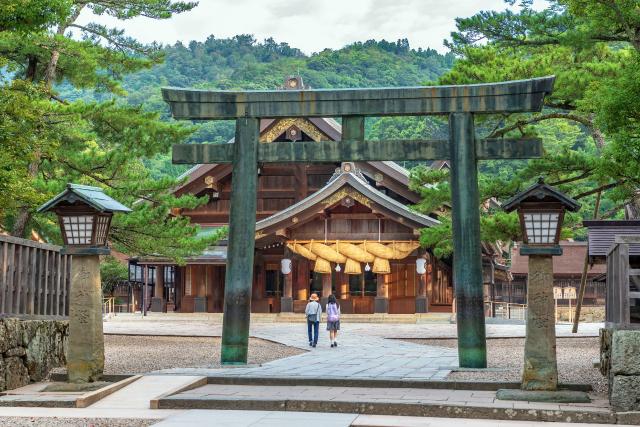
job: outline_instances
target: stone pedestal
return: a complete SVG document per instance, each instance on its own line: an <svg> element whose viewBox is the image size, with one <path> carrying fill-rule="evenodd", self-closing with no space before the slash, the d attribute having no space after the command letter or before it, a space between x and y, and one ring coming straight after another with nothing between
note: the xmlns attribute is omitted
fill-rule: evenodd
<svg viewBox="0 0 640 427"><path fill-rule="evenodd" d="M389 309L389 302L388 298L384 297L376 297L374 301L374 313L388 313Z"/></svg>
<svg viewBox="0 0 640 427"><path fill-rule="evenodd" d="M415 309L416 313L427 313L428 311L428 300L426 296L417 296L415 302Z"/></svg>
<svg viewBox="0 0 640 427"><path fill-rule="evenodd" d="M163 298L161 297L152 297L151 302L151 306L150 311L153 312L164 312L165 310L165 303Z"/></svg>
<svg viewBox="0 0 640 427"><path fill-rule="evenodd" d="M96 381L101 377L104 369L104 348L102 314L102 296L99 263L99 255L75 255L71 264L71 282L69 298L69 338L67 364L69 382L78 383Z"/></svg>
<svg viewBox="0 0 640 427"><path fill-rule="evenodd" d="M529 255L529 266L527 298L528 303L525 348L524 366L521 389L526 390L557 390L558 376L556 356L555 320L554 309L553 284L553 269L552 256L546 255Z"/></svg>
<svg viewBox="0 0 640 427"><path fill-rule="evenodd" d="M293 312L293 298L291 297L281 297L281 312Z"/></svg>
<svg viewBox="0 0 640 427"><path fill-rule="evenodd" d="M194 300L194 312L207 312L207 297L195 297Z"/></svg>

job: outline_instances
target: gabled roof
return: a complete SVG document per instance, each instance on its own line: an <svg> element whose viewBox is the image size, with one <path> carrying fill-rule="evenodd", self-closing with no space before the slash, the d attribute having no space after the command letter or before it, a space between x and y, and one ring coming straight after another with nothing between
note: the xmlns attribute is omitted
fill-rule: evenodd
<svg viewBox="0 0 640 427"><path fill-rule="evenodd" d="M541 177L537 183L525 190L517 194L503 204L503 208L506 212L510 212L516 209L519 204L530 198L540 202L554 201L562 203L566 208L568 210L574 212L579 210L581 206L578 202L552 187L544 183Z"/></svg>
<svg viewBox="0 0 640 427"><path fill-rule="evenodd" d="M349 187L375 204L399 215L415 226L422 227L431 227L440 224L438 220L416 212L399 202L379 191L368 183L355 167L348 168L343 167L340 173L336 174L324 187L300 201L277 213L256 223L256 232L270 228L287 221L307 210L322 203L345 187Z"/></svg>
<svg viewBox="0 0 640 427"><path fill-rule="evenodd" d="M95 209L101 212L131 212L131 209L123 205L112 198L105 194L101 188L75 184L67 184L67 188L62 192L49 201L42 205L37 212L43 212L51 210L61 203L65 203L72 204L81 201L91 206Z"/></svg>

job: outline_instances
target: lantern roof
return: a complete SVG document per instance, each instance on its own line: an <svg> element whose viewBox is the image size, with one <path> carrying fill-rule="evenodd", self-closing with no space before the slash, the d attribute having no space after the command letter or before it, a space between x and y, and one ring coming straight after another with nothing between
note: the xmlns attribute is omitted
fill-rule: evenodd
<svg viewBox="0 0 640 427"><path fill-rule="evenodd" d="M579 210L581 206L578 202L561 192L555 188L544 183L544 179L541 177L538 182L527 189L517 194L505 202L503 206L504 211L510 212L518 208L522 203L526 202L547 203L552 202L561 203L568 211L575 212Z"/></svg>
<svg viewBox="0 0 640 427"><path fill-rule="evenodd" d="M37 212L45 212L53 209L60 205L65 205L74 204L79 202L87 204L98 211L111 213L118 212L131 212L131 209L123 205L109 196L105 194L101 188L97 187L75 184L67 184L67 188L62 192L41 206Z"/></svg>

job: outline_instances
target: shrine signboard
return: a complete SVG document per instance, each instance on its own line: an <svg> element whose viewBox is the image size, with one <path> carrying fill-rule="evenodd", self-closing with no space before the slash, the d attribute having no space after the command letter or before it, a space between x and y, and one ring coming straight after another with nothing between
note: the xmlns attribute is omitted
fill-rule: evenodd
<svg viewBox="0 0 640 427"><path fill-rule="evenodd" d="M174 118L192 120L236 120L235 142L231 144L186 144L173 146L173 162L181 164L233 163L227 271L226 276L221 359L223 364L246 364L247 356L255 235L258 163L367 161L386 160L450 160L451 170L454 282L456 297L459 361L461 367L486 368L486 344L483 301L477 161L483 159L518 159L540 157L542 153L541 140L534 138L510 139L479 139L475 135L474 116L480 114L502 114L541 111L545 95L552 92L554 80L553 76L526 80L484 84L452 86L315 90L226 91L162 88L163 98L169 104ZM366 117L443 115L449 119L449 136L447 140L366 141L364 131ZM342 141L259 143L259 123L262 118L301 118L307 117L342 117Z"/></svg>

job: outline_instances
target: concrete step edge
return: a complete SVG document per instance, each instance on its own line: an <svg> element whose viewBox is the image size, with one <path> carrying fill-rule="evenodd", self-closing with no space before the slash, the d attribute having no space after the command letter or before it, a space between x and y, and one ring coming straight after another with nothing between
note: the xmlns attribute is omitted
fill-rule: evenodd
<svg viewBox="0 0 640 427"><path fill-rule="evenodd" d="M308 412L353 413L357 414L460 418L485 419L507 420L579 423L594 423L613 424L617 423L616 414L607 410L598 411L588 410L556 410L524 408L515 408L511 405L497 406L464 405L437 403L400 403L393 401L360 401L356 402L344 401L261 399L223 399L217 398L205 399L183 398L174 396L158 400L158 409L196 409L286 411Z"/></svg>

